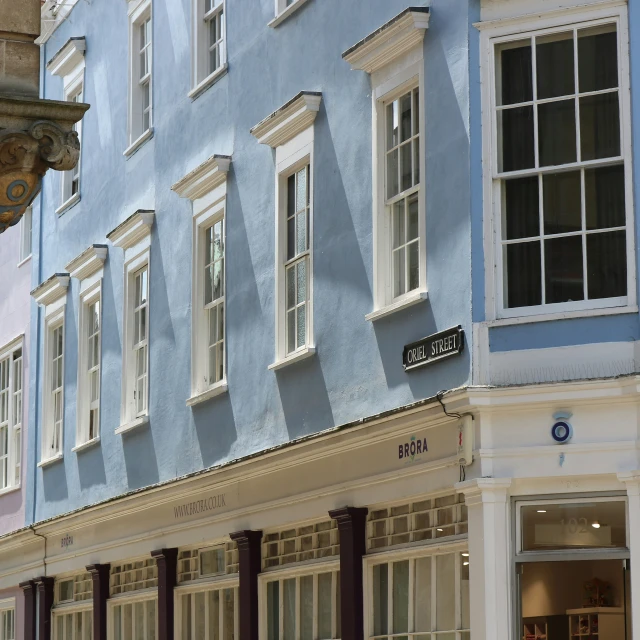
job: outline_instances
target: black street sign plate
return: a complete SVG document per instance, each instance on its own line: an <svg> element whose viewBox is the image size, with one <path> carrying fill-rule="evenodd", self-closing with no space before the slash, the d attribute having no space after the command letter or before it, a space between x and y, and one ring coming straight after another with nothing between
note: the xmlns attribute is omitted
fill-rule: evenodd
<svg viewBox="0 0 640 640"><path fill-rule="evenodd" d="M405 370L409 371L441 360L458 354L462 352L464 347L464 332L459 324L458 326L429 336L405 346L403 352L403 365Z"/></svg>

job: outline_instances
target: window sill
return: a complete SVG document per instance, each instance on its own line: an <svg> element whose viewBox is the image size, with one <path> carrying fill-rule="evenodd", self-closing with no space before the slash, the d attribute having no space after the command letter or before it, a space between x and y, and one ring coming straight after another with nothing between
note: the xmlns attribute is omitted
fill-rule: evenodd
<svg viewBox="0 0 640 640"><path fill-rule="evenodd" d="M5 489L0 489L0 497L20 490L21 488L21 484L16 484L18 485L13 485L3 488Z"/></svg>
<svg viewBox="0 0 640 640"><path fill-rule="evenodd" d="M57 215L61 215L78 203L81 199L80 192L78 192L72 196L67 200L59 207L57 208L55 212Z"/></svg>
<svg viewBox="0 0 640 640"><path fill-rule="evenodd" d="M134 420L124 424L118 427L115 431L116 434L120 434L127 433L140 427L146 426L149 422L149 417L147 414L146 416L142 416Z"/></svg>
<svg viewBox="0 0 640 640"><path fill-rule="evenodd" d="M72 452L78 453L90 448L100 443L100 437L98 436L88 441L78 445L72 448Z"/></svg>
<svg viewBox="0 0 640 640"><path fill-rule="evenodd" d="M308 1L306 0L297 0L289 6L268 23L268 27L275 28L284 21L292 14L296 11L303 5Z"/></svg>
<svg viewBox="0 0 640 640"><path fill-rule="evenodd" d="M386 317L396 312L403 310L428 299L428 291L417 291L397 301L374 311L364 316L367 321L375 321Z"/></svg>
<svg viewBox="0 0 640 640"><path fill-rule="evenodd" d="M20 268L29 262L32 258L32 254L30 254L30 255L21 260L17 265L17 268Z"/></svg>
<svg viewBox="0 0 640 640"><path fill-rule="evenodd" d="M314 355L316 351L315 347L309 346L273 363L268 366L268 370L278 370Z"/></svg>
<svg viewBox="0 0 640 640"><path fill-rule="evenodd" d="M188 93L188 97L194 100L197 98L228 72L228 64L226 63L211 74L197 85Z"/></svg>
<svg viewBox="0 0 640 640"><path fill-rule="evenodd" d="M638 313L639 308L636 304L632 306L624 306L594 309L579 310L563 312L551 313L498 319L487 321L483 324L489 328L494 327L517 325L579 318L605 316Z"/></svg>
<svg viewBox="0 0 640 640"><path fill-rule="evenodd" d="M153 137L154 133L153 126L146 131L125 150L122 154L127 158L131 156L146 142Z"/></svg>
<svg viewBox="0 0 640 640"><path fill-rule="evenodd" d="M59 453L54 456L38 462L37 467L45 467L53 464L63 459L63 453Z"/></svg>
<svg viewBox="0 0 640 640"><path fill-rule="evenodd" d="M200 404L208 400L228 392L228 386L225 380L217 383L205 391L192 396L186 401L186 406L191 407Z"/></svg>

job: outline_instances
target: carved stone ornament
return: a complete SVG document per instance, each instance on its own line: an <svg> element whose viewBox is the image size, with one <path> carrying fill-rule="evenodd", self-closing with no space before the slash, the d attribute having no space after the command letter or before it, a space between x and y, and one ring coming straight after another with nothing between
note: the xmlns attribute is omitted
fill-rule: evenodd
<svg viewBox="0 0 640 640"><path fill-rule="evenodd" d="M42 120L33 123L26 131L7 129L0 131L0 233L17 223L40 190L43 176L49 168L61 171L69 170L76 166L81 151L77 133L73 131L65 131L53 122Z"/></svg>

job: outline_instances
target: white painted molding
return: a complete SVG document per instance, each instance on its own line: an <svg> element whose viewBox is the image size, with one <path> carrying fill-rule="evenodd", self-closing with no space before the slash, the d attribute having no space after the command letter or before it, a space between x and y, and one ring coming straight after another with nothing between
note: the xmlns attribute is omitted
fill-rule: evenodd
<svg viewBox="0 0 640 640"><path fill-rule="evenodd" d="M202 197L225 182L231 161L231 156L219 155L213 155L195 169L190 172L170 188L181 197L190 199L192 201Z"/></svg>
<svg viewBox="0 0 640 640"><path fill-rule="evenodd" d="M68 75L84 62L84 57L86 49L86 42L84 37L70 38L66 43L53 57L47 65L47 69L55 76L63 77Z"/></svg>
<svg viewBox="0 0 640 640"><path fill-rule="evenodd" d="M423 290L418 290L411 293L405 297L379 309L377 309L365 315L365 320L370 321L375 321L387 317L392 314L404 310L428 299L428 292Z"/></svg>
<svg viewBox="0 0 640 640"><path fill-rule="evenodd" d="M69 282L69 273L56 273L30 292L37 304L43 306L49 305L61 299L66 295Z"/></svg>
<svg viewBox="0 0 640 640"><path fill-rule="evenodd" d="M425 32L429 25L430 14L429 7L409 7L388 22L343 53L342 57L349 63L354 70L362 70L372 73L384 67L388 66L411 49L422 42Z"/></svg>
<svg viewBox="0 0 640 640"><path fill-rule="evenodd" d="M301 361L310 357L316 353L316 350L314 346L308 346L276 361L268 366L268 370L278 370L297 362Z"/></svg>
<svg viewBox="0 0 640 640"><path fill-rule="evenodd" d="M322 97L321 92L311 92L303 91L251 129L250 133L256 137L259 143L268 145L275 148L284 144L289 141L298 134L312 125L318 113Z"/></svg>
<svg viewBox="0 0 640 640"><path fill-rule="evenodd" d="M94 244L84 251L76 258L65 267L72 278L83 280L93 275L102 268L107 255L108 249L107 245Z"/></svg>
<svg viewBox="0 0 640 640"><path fill-rule="evenodd" d="M283 22L291 15L303 6L308 0L294 0L294 2L287 7L273 18L268 24L269 27L274 28Z"/></svg>
<svg viewBox="0 0 640 640"><path fill-rule="evenodd" d="M208 389L187 399L186 406L191 407L198 405L220 395L227 393L228 387L226 380L224 380L217 383Z"/></svg>
<svg viewBox="0 0 640 640"><path fill-rule="evenodd" d="M154 220L155 212L151 210L138 210L131 216L108 234L107 237L115 247L126 249L134 245L143 238L150 235L152 225Z"/></svg>
<svg viewBox="0 0 640 640"><path fill-rule="evenodd" d="M483 478L485 477L460 482L455 484L456 491L464 494L466 506L489 502L506 502L512 482L511 478Z"/></svg>

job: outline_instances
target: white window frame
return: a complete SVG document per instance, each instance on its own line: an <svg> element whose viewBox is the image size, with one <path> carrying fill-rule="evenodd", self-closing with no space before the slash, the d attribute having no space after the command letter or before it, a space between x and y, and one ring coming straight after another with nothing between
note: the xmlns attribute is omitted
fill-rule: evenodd
<svg viewBox="0 0 640 640"><path fill-rule="evenodd" d="M224 576L213 578L205 578L183 584L174 588L174 609L175 613L174 628L174 638L182 638L182 624L185 613L182 604L182 598L186 595L191 595L202 592L217 591L222 591L226 589L233 589L234 593L234 638L238 638L240 630L239 579L237 575L234 577ZM223 639L223 616L219 616L219 633L218 638ZM205 625L205 631L207 640L214 640L209 635L209 629ZM194 616L195 602L192 603L190 615ZM192 619L192 637L195 638L195 626ZM192 640L192 638L183 638L183 640ZM222 607L222 600L220 600L220 607Z"/></svg>
<svg viewBox="0 0 640 640"><path fill-rule="evenodd" d="M23 434L24 412L24 337L20 336L0 349L0 362L8 361L8 386L6 390L7 414L6 428L7 432L7 450L5 458L7 481L5 486L0 488L0 495L19 488L21 484L22 439ZM18 396L20 408L16 409ZM2 475L2 466L0 466L0 478ZM18 350L21 354L16 357Z"/></svg>
<svg viewBox="0 0 640 640"><path fill-rule="evenodd" d="M525 319L529 322L626 312L637 310L636 282L635 234L631 137L631 122L627 4L615 1L603 6L599 3L591 7L583 6L476 24L481 31L481 62L483 121L484 250L485 258L485 315L488 323L509 324L517 318ZM547 304L531 307L505 308L503 293L503 260L501 246L500 210L501 206L499 174L498 170L497 125L495 113L495 48L497 44L547 32L562 31L575 26L584 27L600 22L605 23L616 22L618 38L619 90L621 150L625 172L627 278L627 297Z"/></svg>
<svg viewBox="0 0 640 640"><path fill-rule="evenodd" d="M122 359L122 385L120 426L114 431L117 435L148 423L149 417L149 366L150 290L151 276L150 263L151 229L155 215L152 210L139 210L106 236L117 247L124 249L123 320ZM134 316L135 276L143 268L147 268L147 306L146 329L147 340L146 359L146 410L138 413L134 406L134 390L135 364L133 357Z"/></svg>
<svg viewBox="0 0 640 640"><path fill-rule="evenodd" d="M15 598L0 599L0 640L17 640L16 635L16 607ZM10 613L12 617L13 634L7 634L5 629L6 621Z"/></svg>
<svg viewBox="0 0 640 640"><path fill-rule="evenodd" d="M277 26L295 12L308 1L306 0L275 0L275 17L268 24L268 26L273 28Z"/></svg>
<svg viewBox="0 0 640 640"><path fill-rule="evenodd" d="M20 267L28 261L32 256L32 240L33 236L32 232L33 220L33 207L29 206L23 215L20 225L20 254L18 266Z"/></svg>
<svg viewBox="0 0 640 640"><path fill-rule="evenodd" d="M63 78L63 101L82 102L84 96L85 50L86 46L84 38L71 38L54 57L47 66L48 70L54 75ZM81 197L81 167L82 145L77 165L72 169L61 173L60 180L60 205L55 212L60 215L79 201ZM80 144L82 140L82 119L72 127L77 133ZM77 178L77 191L73 194L73 183Z"/></svg>
<svg viewBox="0 0 640 640"><path fill-rule="evenodd" d="M157 588L146 589L133 592L129 592L112 596L107 601L107 636L110 640L114 640L116 636L114 628L114 624L115 608L119 606L130 605L155 601L155 639L150 640L158 640L158 601ZM146 614L144 619L145 637L146 639L147 621ZM132 625L135 625L135 620L132 615ZM132 637L136 636L132 630Z"/></svg>
<svg viewBox="0 0 640 640"><path fill-rule="evenodd" d="M102 348L102 270L90 279L82 281L79 303L79 314L78 335L79 339L78 352L77 415L76 444L73 451L78 451L80 447L96 443L100 440L101 392ZM90 318L90 308L95 303L99 303L98 356L97 374L98 378L98 395L97 406L92 406L90 398L90 377L86 367L89 355L88 335ZM90 414L91 410L96 410L98 416L93 435L90 434Z"/></svg>
<svg viewBox="0 0 640 640"><path fill-rule="evenodd" d="M66 329L65 322L66 298L63 305L45 318L44 362L43 405L43 424L41 448L41 465L62 458L64 449L64 402L65 392L64 383L65 371ZM59 328L62 332L62 384L60 392L61 416L58 438L58 449L48 446L55 434L56 429L54 411L54 399L51 392L51 387L53 380L52 362L54 334Z"/></svg>
<svg viewBox="0 0 640 640"><path fill-rule="evenodd" d="M314 129L313 124L276 150L276 318L276 362L269 368L278 368L282 365L305 358L315 353L313 301L314 281L313 275L314 263L313 256L314 228ZM309 204L307 226L308 250L296 256L295 261L306 256L307 264L307 274L306 328L305 343L292 352L287 354L286 329L287 316L286 303L286 265L290 262L287 258L287 198L289 177L308 165L307 189Z"/></svg>
<svg viewBox="0 0 640 640"><path fill-rule="evenodd" d="M151 0L129 0L129 79L128 102L128 147L124 153L125 157L131 155L147 140L153 136L153 17ZM144 77L140 77L140 61L141 47L140 28L148 19L150 22L151 40L147 45L150 50L148 62L149 66L148 72ZM142 85L148 83L149 87L149 127L144 129L143 96Z"/></svg>
<svg viewBox="0 0 640 640"><path fill-rule="evenodd" d="M192 0L192 87L188 97L195 98L228 70L227 57L226 4L226 0L210 0L213 6L210 10L206 12L207 0ZM221 38L218 40L219 64L215 69L211 69L209 52L212 47L209 37L210 33L209 29L210 21L218 19L220 15Z"/></svg>
<svg viewBox="0 0 640 640"><path fill-rule="evenodd" d="M462 634L466 633L468 638L469 629L462 629L462 617L460 581L462 554L468 553L468 540L455 541L439 544L435 543L415 545L399 550L395 550L376 552L369 552L364 559L364 581L365 619L364 624L365 630L364 637L369 640L374 638L374 627L373 568L377 565L407 560L412 561L421 558L434 558L440 555L455 554L455 616L456 630L436 631L436 604L437 600L436 573L432 563L431 576L431 630L423 631L411 631L414 623L413 612L413 596L410 592L408 606L409 632L398 634L412 639L424 635L429 635L434 640L438 640L439 634L455 633L456 640L463 640ZM389 582L388 609L388 623L390 628L393 620L392 611L392 589L393 583L390 578ZM413 588L410 574L409 590ZM393 636L393 632L384 635ZM467 555L465 562L469 561Z"/></svg>
<svg viewBox="0 0 640 640"><path fill-rule="evenodd" d="M339 576L340 564L339 559L319 561L310 561L299 563L290 567L264 571L258 575L259 589L259 640L268 640L268 597L267 592L268 584L275 581L280 581L279 616L279 638L283 638L283 609L282 584L284 580L312 576L314 580L314 596L317 596L317 574L333 573L332 586L333 614L332 619L332 636L337 639L341 638L341 629L337 629L336 599ZM314 597L313 607L314 611L313 618L313 637L317 638L318 623L317 608L317 598ZM299 639L299 609L296 609L296 628L295 637ZM299 581L296 585L296 601L299 606Z"/></svg>
<svg viewBox="0 0 640 640"><path fill-rule="evenodd" d="M385 68L372 76L373 116L373 187L374 221L374 310L365 317L370 321L421 301L427 297L426 248L426 213L425 136L424 65L421 46L406 56L402 68L393 67L393 72L383 75ZM392 276L392 224L391 207L387 204L386 191L386 134L387 130L386 105L415 88L418 88L419 110L419 121L420 185L409 190L418 192L419 287L394 298Z"/></svg>

